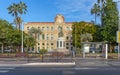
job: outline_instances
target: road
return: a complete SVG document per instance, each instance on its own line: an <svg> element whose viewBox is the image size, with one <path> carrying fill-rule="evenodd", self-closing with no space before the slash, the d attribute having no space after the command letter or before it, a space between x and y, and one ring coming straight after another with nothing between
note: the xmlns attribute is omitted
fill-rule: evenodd
<svg viewBox="0 0 120 75"><path fill-rule="evenodd" d="M9 67L11 66L7 67L2 66L1 68L0 66L0 75L120 75L120 67L38 67L40 66L33 67L35 66L29 67Z"/></svg>

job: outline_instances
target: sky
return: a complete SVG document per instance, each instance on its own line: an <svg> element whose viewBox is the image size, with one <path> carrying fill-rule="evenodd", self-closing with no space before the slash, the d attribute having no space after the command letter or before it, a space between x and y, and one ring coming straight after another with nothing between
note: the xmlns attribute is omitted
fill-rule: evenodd
<svg viewBox="0 0 120 75"><path fill-rule="evenodd" d="M14 17L10 14L8 14L8 12L7 8L13 3L19 3L21 1L25 3L29 7L26 9L28 9L27 13L24 15L22 15L23 21L26 22L54 22L54 19L57 14L61 14L65 17L65 21L67 22L82 21L91 22L89 21L94 20L94 15L91 15L90 10L93 6L94 3L98 1L96 0L0 0L0 18L3 19L4 19L10 22L11 24L13 21ZM120 2L118 4L119 12L120 10ZM115 1L119 1L120 0L113 0Z"/></svg>

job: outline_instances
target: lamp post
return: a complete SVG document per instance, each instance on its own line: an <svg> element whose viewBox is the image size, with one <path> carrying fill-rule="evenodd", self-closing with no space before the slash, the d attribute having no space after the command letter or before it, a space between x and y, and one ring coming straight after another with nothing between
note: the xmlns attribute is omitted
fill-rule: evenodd
<svg viewBox="0 0 120 75"><path fill-rule="evenodd" d="M21 39L22 37L21 46L21 50L22 48L21 52L23 53L24 52L23 47L23 22L21 26L22 26L22 30L21 28L22 32L22 36Z"/></svg>

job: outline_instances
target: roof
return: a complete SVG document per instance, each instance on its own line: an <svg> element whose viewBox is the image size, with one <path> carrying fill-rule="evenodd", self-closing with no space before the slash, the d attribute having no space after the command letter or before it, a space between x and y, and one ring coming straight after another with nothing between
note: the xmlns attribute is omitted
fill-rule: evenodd
<svg viewBox="0 0 120 75"><path fill-rule="evenodd" d="M35 24L35 25L40 24L45 24L43 25L47 24L51 25L52 23L52 25L56 22L27 22L26 25ZM64 22L67 24L72 24L74 22Z"/></svg>

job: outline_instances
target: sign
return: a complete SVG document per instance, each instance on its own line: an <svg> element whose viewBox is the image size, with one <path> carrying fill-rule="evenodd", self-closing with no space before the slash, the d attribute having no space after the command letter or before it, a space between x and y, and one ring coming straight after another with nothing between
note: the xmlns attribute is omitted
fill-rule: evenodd
<svg viewBox="0 0 120 75"><path fill-rule="evenodd" d="M117 43L120 43L120 31L117 31Z"/></svg>

